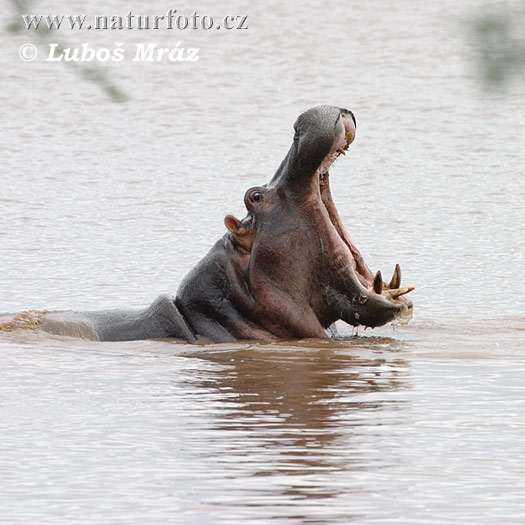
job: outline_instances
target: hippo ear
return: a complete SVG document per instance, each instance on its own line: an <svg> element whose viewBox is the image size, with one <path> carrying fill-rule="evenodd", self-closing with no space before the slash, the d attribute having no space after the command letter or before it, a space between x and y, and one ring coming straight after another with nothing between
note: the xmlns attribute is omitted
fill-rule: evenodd
<svg viewBox="0 0 525 525"><path fill-rule="evenodd" d="M232 215L227 215L224 220L225 225L228 230L235 236L243 236L247 234L247 229L243 223Z"/></svg>
<svg viewBox="0 0 525 525"><path fill-rule="evenodd" d="M250 253L252 248L253 242L253 231L246 227L246 225L236 218L230 215L225 217L224 222L227 228L232 234L234 243L237 247L246 252Z"/></svg>

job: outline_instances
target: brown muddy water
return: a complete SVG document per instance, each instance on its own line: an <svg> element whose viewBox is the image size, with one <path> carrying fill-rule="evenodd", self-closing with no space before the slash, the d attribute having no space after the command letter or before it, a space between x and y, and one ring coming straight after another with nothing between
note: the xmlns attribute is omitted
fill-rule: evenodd
<svg viewBox="0 0 525 525"><path fill-rule="evenodd" d="M106 63L102 70L130 99L124 103L112 103L101 89L62 63L21 62L19 47L37 40L34 34L1 32L3 81L0 92L1 142L0 313L35 309L140 307L164 292L174 293L182 278L224 232L223 217L229 213L244 216L244 190L268 181L289 147L295 117L310 106L325 102L352 108L358 121L356 142L332 170L333 196L351 237L371 267L388 275L399 261L405 285L413 285L414 317L408 326L362 331L356 336L343 323L339 340L287 342L277 345L241 344L192 346L171 341L100 343L48 336L28 330L0 334L0 523L162 524L503 523L525 523L525 300L521 284L524 262L525 149L523 72L516 69L502 89L481 84L475 69L476 51L485 43L472 37L473 20L487 12L482 2L375 2L202 3L174 7L216 16L248 14L249 28L244 31L61 31L47 38L71 45L114 46L117 40L130 50L139 42L200 48L198 63ZM161 2L129 3L113 1L36 3L34 13L163 14L170 7ZM513 20L523 20L523 3L497 2L500 16L513 9ZM4 26L16 16L12 4L7 4Z"/></svg>

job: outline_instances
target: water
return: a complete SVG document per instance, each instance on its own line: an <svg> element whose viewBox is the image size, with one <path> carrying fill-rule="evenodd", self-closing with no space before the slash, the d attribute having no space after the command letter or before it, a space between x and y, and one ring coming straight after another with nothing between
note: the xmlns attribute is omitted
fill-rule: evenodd
<svg viewBox="0 0 525 525"><path fill-rule="evenodd" d="M210 15L249 14L249 30L240 33L194 32L176 36L171 32L60 32L67 43L113 46L116 38L127 45L142 42L200 47L200 62L180 64L123 62L106 66L108 77L131 97L126 104L112 104L102 90L62 64L21 63L17 49L31 37L1 33L3 77L0 99L2 158L0 311L46 308L93 309L145 305L162 292L174 292L182 278L224 231L223 217L230 212L242 217L245 189L268 181L289 147L295 117L318 102L351 107L358 120L357 138L350 151L332 170L333 196L351 237L372 269L388 275L399 261L405 285L413 285L414 318L407 327L384 327L352 337L349 327L338 327L347 337L341 341L191 346L164 340L105 344L47 336L29 331L0 335L0 469L0 523L363 523L523 523L525 519L524 300L519 279L525 263L523 167L525 163L522 72L501 91L483 90L475 75L468 25L484 4L476 2L424 4L379 1L359 4L328 3L322 8L295 2L256 5L201 3L191 8ZM166 6L156 1L144 7L111 1L90 14L165 13ZM56 3L40 12L85 13L82 2ZM500 10L521 4L499 1Z"/></svg>

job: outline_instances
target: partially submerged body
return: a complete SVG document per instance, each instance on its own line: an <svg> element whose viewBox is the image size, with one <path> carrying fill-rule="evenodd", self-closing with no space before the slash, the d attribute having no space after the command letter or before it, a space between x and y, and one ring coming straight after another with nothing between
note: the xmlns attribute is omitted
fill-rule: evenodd
<svg viewBox="0 0 525 525"><path fill-rule="evenodd" d="M228 231L184 279L175 297L161 296L148 308L141 310L110 310L95 312L67 312L45 313L38 318L37 327L50 332L108 341L171 337L191 342L203 338L216 342L241 340L276 341L280 339L325 338L330 325L340 319L352 325L379 326L398 318L410 319L413 304L404 297L413 288L401 288L401 272L398 265L389 284L384 283L379 272L373 275L349 237L339 217L331 196L328 170L335 159L347 150L355 135L355 119L349 110L321 105L304 113L296 120L294 142L269 185L249 189L244 197L248 215L241 221L231 216L224 218Z"/></svg>

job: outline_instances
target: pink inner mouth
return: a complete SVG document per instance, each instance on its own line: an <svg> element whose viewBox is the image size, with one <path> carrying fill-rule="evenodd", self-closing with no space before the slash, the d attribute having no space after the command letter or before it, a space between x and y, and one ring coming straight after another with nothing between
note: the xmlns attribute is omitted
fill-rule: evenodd
<svg viewBox="0 0 525 525"><path fill-rule="evenodd" d="M390 284L383 283L379 272L375 276L368 267L358 249L351 241L336 208L331 195L328 170L339 155L344 154L355 137L355 125L351 117L343 112L336 126L336 136L332 147L329 153L323 160L318 170L321 198L334 227L343 241L348 247L355 263L355 269L357 277L362 285L371 292L382 294L388 300L404 306L403 312L411 314L411 303L403 296L414 288L399 288L401 280L401 273L397 266ZM396 289L389 290L394 285ZM398 279L395 272L399 272Z"/></svg>

